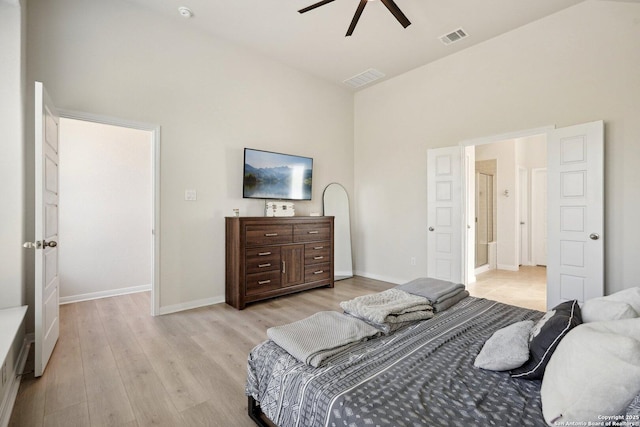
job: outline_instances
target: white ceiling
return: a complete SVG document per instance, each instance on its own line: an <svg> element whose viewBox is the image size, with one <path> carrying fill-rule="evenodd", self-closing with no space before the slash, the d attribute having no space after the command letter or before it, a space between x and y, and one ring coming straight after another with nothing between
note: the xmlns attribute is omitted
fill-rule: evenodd
<svg viewBox="0 0 640 427"><path fill-rule="evenodd" d="M127 0L176 20L185 20L178 12L178 6L187 6L195 13L188 23L213 35L248 47L291 66L340 85L345 80L371 68L379 70L389 78L499 35L578 3L582 0L394 0L412 23L405 30L380 1L368 1L352 37L344 37L360 0L336 0L304 14L296 12L318 0ZM470 35L465 40L447 46L441 43L438 38L461 27Z"/></svg>

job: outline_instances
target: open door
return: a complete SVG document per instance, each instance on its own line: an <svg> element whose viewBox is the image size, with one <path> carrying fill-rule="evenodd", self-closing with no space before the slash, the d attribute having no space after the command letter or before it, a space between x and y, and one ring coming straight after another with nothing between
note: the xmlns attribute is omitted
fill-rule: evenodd
<svg viewBox="0 0 640 427"><path fill-rule="evenodd" d="M428 228L427 249L427 272L429 277L460 283L463 281L463 223L463 175L462 170L463 148L459 146L448 147L428 150L427 159L427 224Z"/></svg>
<svg viewBox="0 0 640 427"><path fill-rule="evenodd" d="M35 377L42 376L59 336L59 289L57 244L58 240L58 139L59 115L41 83L36 81L35 86L35 242L28 242L23 246L35 249L35 296L34 300L35 324Z"/></svg>
<svg viewBox="0 0 640 427"><path fill-rule="evenodd" d="M563 301L575 299L582 303L590 298L602 296L604 291L604 181L604 125L602 121L598 121L548 131L547 166L548 221L547 276L547 307L551 308Z"/></svg>

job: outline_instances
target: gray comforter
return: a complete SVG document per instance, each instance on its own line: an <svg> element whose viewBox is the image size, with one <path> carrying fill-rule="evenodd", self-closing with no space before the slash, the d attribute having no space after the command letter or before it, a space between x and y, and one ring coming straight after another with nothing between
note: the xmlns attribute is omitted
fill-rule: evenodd
<svg viewBox="0 0 640 427"><path fill-rule="evenodd" d="M473 363L484 342L498 329L521 320L538 319L542 313L469 296L450 309L435 315L433 319L416 323L398 330L391 334L356 344L348 350L330 357L321 368L313 368L298 361L271 341L266 341L252 350L249 356L246 392L259 402L263 412L280 427L343 426L359 426L374 425L391 427L414 426L544 426L539 393L540 382L512 379L508 373L486 371L474 367Z"/></svg>

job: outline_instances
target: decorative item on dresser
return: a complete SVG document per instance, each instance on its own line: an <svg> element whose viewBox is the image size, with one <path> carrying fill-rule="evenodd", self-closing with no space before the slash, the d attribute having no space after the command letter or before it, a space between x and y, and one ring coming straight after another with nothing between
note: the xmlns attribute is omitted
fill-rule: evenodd
<svg viewBox="0 0 640 427"><path fill-rule="evenodd" d="M225 287L226 303L238 309L244 309L247 303L253 302L322 286L334 287L334 260L333 256L334 234L334 217L226 217L226 282Z"/></svg>

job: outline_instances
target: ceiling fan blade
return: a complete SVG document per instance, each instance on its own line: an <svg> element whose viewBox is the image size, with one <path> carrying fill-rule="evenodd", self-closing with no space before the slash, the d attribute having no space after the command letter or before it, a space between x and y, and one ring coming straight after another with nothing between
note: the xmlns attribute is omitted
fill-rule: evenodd
<svg viewBox="0 0 640 427"><path fill-rule="evenodd" d="M387 8L396 18L401 24L405 28L411 24L411 23L408 19L393 0L380 0Z"/></svg>
<svg viewBox="0 0 640 427"><path fill-rule="evenodd" d="M321 1L316 3L302 9L297 12L302 13L300 14L307 12L316 8L334 1L335 0L323 0Z"/></svg>
<svg viewBox="0 0 640 427"><path fill-rule="evenodd" d="M364 9L368 1L369 0L360 0L360 2L350 25L346 34L346 36L351 36Z"/></svg>

